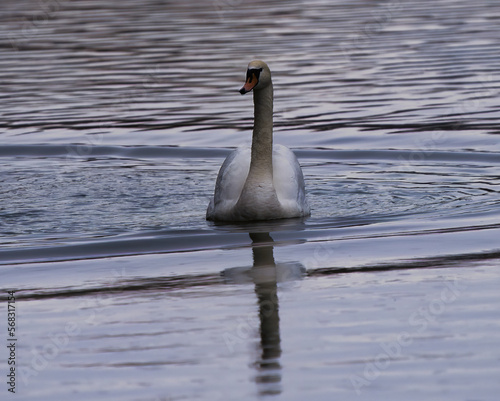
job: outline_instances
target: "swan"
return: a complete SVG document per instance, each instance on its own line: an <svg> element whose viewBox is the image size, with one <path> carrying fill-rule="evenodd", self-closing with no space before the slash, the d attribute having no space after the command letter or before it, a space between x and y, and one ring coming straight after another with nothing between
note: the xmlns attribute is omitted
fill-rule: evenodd
<svg viewBox="0 0 500 401"><path fill-rule="evenodd" d="M206 215L207 220L218 221L254 221L301 217L310 215L310 208L306 198L303 174L296 157L292 151L283 145L273 145L273 89L270 69L262 60L254 60L248 64L245 84L239 91L242 95L253 90L254 110L254 126L251 146L239 147L228 155L221 167L216 181L214 195L209 204Z"/></svg>

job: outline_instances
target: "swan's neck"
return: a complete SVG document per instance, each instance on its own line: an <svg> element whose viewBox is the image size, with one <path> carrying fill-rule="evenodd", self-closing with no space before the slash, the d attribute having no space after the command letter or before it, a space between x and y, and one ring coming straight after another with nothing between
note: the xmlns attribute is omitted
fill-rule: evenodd
<svg viewBox="0 0 500 401"><path fill-rule="evenodd" d="M254 125L252 141L251 158L249 177L259 176L261 180L264 178L270 178L272 181L272 174L273 170L272 163L273 133L273 88L271 83L268 86L260 90L254 91Z"/></svg>
<svg viewBox="0 0 500 401"><path fill-rule="evenodd" d="M254 126L252 142L250 167L248 175L237 203L235 209L244 214L246 213L253 220L263 220L282 217L282 209L273 182L273 165L272 161L273 149L273 140L272 136L273 120L273 90L271 84L269 86L254 92Z"/></svg>

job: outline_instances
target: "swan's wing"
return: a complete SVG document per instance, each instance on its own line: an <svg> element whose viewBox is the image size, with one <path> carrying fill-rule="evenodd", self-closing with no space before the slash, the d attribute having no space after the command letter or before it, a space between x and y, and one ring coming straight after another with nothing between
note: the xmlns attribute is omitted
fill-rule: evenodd
<svg viewBox="0 0 500 401"><path fill-rule="evenodd" d="M243 146L238 148L229 154L220 168L216 182L214 196L209 205L207 212L207 217L210 218L215 213L219 214L228 212L232 208L239 198L248 175L250 165L251 153L251 148L248 146Z"/></svg>
<svg viewBox="0 0 500 401"><path fill-rule="evenodd" d="M302 170L294 153L289 149L282 145L274 145L273 150L273 181L277 196L284 208L291 210L295 209L300 211L304 215L308 215L310 211L306 198L305 189L305 185Z"/></svg>

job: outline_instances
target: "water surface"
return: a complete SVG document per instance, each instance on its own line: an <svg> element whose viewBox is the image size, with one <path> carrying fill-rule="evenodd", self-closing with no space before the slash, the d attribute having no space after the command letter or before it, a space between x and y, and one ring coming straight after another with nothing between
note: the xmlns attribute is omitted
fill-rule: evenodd
<svg viewBox="0 0 500 401"><path fill-rule="evenodd" d="M0 172L0 264L3 310L6 289L15 288L18 299L18 353L17 398L47 400L56 398L148 401L241 399L326 400L337 399L495 400L498 393L500 223L499 72L500 6L494 1L380 1L204 2L59 0L54 2L2 2L0 18ZM267 61L272 70L275 90L275 141L293 148L303 168L312 215L306 219L233 225L205 222L204 215L221 162L233 147L249 142L252 123L252 97L238 95L248 61L257 57Z"/></svg>

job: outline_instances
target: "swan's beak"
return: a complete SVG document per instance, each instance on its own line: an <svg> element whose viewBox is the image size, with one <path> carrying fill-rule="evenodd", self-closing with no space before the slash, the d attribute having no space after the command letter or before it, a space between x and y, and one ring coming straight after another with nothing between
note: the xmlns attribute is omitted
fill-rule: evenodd
<svg viewBox="0 0 500 401"><path fill-rule="evenodd" d="M242 95L246 93L251 91L258 83L259 82L259 78L260 70L248 69L247 74L246 81L244 85L239 91Z"/></svg>

